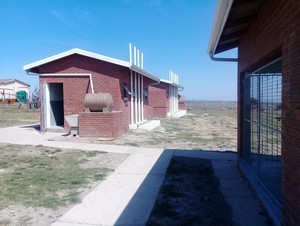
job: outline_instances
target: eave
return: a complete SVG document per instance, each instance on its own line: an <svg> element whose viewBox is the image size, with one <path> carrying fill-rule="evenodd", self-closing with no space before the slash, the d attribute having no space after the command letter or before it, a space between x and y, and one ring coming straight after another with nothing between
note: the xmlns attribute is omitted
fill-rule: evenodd
<svg viewBox="0 0 300 226"><path fill-rule="evenodd" d="M208 49L208 53L212 56L219 53L235 48L239 46L240 40L244 34L246 34L248 28L251 23L256 20L258 9L259 4L260 0L218 0L216 11L210 37Z"/></svg>

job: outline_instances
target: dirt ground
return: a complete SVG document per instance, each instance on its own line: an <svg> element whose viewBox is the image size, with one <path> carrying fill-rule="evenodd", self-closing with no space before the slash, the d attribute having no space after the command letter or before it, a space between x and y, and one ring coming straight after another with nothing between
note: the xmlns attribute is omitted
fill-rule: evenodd
<svg viewBox="0 0 300 226"><path fill-rule="evenodd" d="M232 218L231 209L226 202L222 193L220 192L218 179L215 177L211 162L210 160L184 157L174 157L171 162L167 170L167 173L152 212L147 223L147 226L161 225L161 226L174 225L196 225L206 226L219 225L228 226L233 225Z"/></svg>
<svg viewBox="0 0 300 226"><path fill-rule="evenodd" d="M9 162L6 166L4 160L10 156L11 158L18 157L20 151L22 156L26 158L26 162L30 162L30 159L37 158L50 158L54 160L58 158L62 159L62 155L85 153L86 158L74 160L80 161L79 167L84 169L101 168L105 169L106 177L129 156L125 154L108 153L104 152L99 154L93 154L96 152L87 152L78 150L66 149L59 149L59 153L54 151L58 149L53 148L23 145L12 145L0 144L0 155L3 159L0 159L0 184L6 175L4 174L15 173L15 167L23 167L25 170L26 164L22 163L16 164L14 168ZM0 226L48 226L50 225L69 209L78 203L81 199L98 185L102 179L98 180L89 180L86 184L79 186L73 185L77 187L73 192L80 195L75 201L68 202L58 205L58 207L52 208L38 205L22 201L17 202L7 196L7 200L0 200ZM62 201L67 194L63 191L59 191L58 195ZM24 186L22 182L14 179L16 186ZM2 184L0 194L2 198L3 189L12 189L7 187ZM28 197L36 201L39 197L29 197L30 195ZM7 159L6 162L14 160L12 159ZM32 188L38 185L32 184ZM30 168L34 168L31 165ZM29 198L25 198L26 201ZM23 200L22 196L20 199Z"/></svg>
<svg viewBox="0 0 300 226"><path fill-rule="evenodd" d="M151 131L147 131L139 129L130 131L113 141L102 141L96 138L68 137L65 136L59 137L55 140L64 141L95 143L133 146L138 147L157 147L169 149L211 150L228 151L236 151L237 144L236 139L237 128L236 115L236 111L234 107L229 107L218 102L211 106L207 106L207 102L199 107L198 103L189 103L187 116L177 119L161 119L161 126ZM192 208L197 208L196 212L201 214L198 216L191 216L191 218L186 218L188 225L199 225L198 222L202 225L220 225L218 224L209 224L215 220L226 218L228 223L222 225L230 225L230 213L221 211L226 204L218 192L218 183L213 174L206 173L211 171L209 168L210 163L202 162L197 169L193 161L189 161L189 167L194 170L194 174L178 174L178 172L183 172L182 167L187 162L174 159L182 169L174 173L172 178L167 177L163 188L165 193L171 198L172 195L179 196L171 201L175 205L181 199L181 203L185 203L180 210L179 206L174 212L173 207L169 209L164 209L165 213L184 219L185 206L189 212ZM75 204L64 206L57 209L52 209L34 206L29 207L19 204L14 204L0 210L0 225L49 225ZM100 155L88 163L92 168L93 165L114 169L127 157L124 155L108 153L104 158ZM165 224L165 220L157 219L157 216L153 215L147 225L170 225L169 223L177 225L184 225L173 219L168 219ZM87 187L82 188L80 197L82 197L94 188L98 183L90 183ZM200 194L199 190L202 185L206 185L198 199L193 199L194 194ZM221 216L213 214L215 208L224 215ZM194 181L195 187L193 188L186 183ZM200 172L195 178L195 172ZM175 191L169 189L175 186ZM83 163L82 167L89 167ZM217 203L218 207L213 206ZM209 207L209 203L213 205ZM209 208L202 208L205 206Z"/></svg>
<svg viewBox="0 0 300 226"><path fill-rule="evenodd" d="M227 151L236 151L237 145L237 126L236 111L233 109L211 109L207 110L201 109L193 109L188 111L184 117L180 118L175 118L161 119L161 126L151 131L148 131L140 129L132 130L124 134L115 140L111 141L102 141L96 137L92 138L78 137L60 137L56 140L65 141L95 143L122 145L141 147L156 147L170 149L208 150Z"/></svg>

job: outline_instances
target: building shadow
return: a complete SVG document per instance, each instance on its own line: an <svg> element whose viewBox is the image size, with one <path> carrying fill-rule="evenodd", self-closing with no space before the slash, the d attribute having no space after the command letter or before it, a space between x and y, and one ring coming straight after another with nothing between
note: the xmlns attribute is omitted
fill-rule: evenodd
<svg viewBox="0 0 300 226"><path fill-rule="evenodd" d="M28 125L20 126L20 128L29 129L33 129L39 131L40 131L40 124L30 124L32 125Z"/></svg>
<svg viewBox="0 0 300 226"><path fill-rule="evenodd" d="M145 225L151 213L156 200L165 177L166 171L173 156L178 156L194 158L199 158L204 159L226 161L236 160L236 153L230 152L204 151L187 150L171 149L165 149L160 156L153 166L136 192L119 217L116 221L114 225Z"/></svg>

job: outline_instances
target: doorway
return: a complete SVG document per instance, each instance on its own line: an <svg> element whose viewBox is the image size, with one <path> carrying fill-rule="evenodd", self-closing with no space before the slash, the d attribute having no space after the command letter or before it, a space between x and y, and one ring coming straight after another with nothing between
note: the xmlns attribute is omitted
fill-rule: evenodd
<svg viewBox="0 0 300 226"><path fill-rule="evenodd" d="M60 127L64 127L64 112L63 91L63 83L48 83L48 100L46 100L47 104L47 117L46 115L47 121L47 128Z"/></svg>

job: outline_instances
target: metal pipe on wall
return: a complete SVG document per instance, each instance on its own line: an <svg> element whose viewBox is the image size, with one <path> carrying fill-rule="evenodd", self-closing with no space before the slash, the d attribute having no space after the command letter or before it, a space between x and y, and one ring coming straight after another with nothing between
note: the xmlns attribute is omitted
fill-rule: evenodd
<svg viewBox="0 0 300 226"><path fill-rule="evenodd" d="M131 121L131 125L135 124L134 123L134 113L133 106L134 108L133 103L134 94L133 87L133 73L134 72L130 71L130 82L131 92L130 105L130 109Z"/></svg>
<svg viewBox="0 0 300 226"><path fill-rule="evenodd" d="M142 101L141 105L142 109L141 111L142 115L142 122L144 122L144 100L143 102L144 98L144 90L143 77L144 77L142 74L141 81L141 85L142 89L141 87L142 93Z"/></svg>
<svg viewBox="0 0 300 226"><path fill-rule="evenodd" d="M135 71L134 73L134 78L135 82L134 80L135 86L135 97L134 101L135 103L134 102L135 112L135 123L137 124L138 119L137 116L137 75Z"/></svg>
<svg viewBox="0 0 300 226"><path fill-rule="evenodd" d="M138 74L138 123L142 122L141 121L141 102L140 87L141 89L140 82L140 74Z"/></svg>

